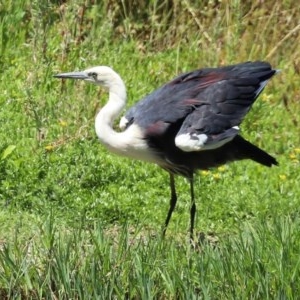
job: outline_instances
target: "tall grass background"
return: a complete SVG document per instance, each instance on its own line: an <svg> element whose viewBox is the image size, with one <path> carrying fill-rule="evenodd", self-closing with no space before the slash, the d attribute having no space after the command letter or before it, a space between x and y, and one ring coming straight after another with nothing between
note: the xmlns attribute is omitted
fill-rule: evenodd
<svg viewBox="0 0 300 300"><path fill-rule="evenodd" d="M0 126L0 295L2 299L252 299L297 299L300 287L299 268L299 183L300 137L299 133L300 7L293 1L199 1L183 0L147 1L127 0L53 1L5 0L0 3ZM242 124L243 136L276 157L280 163L279 167L268 169L249 161L240 162L207 172L200 172L196 179L198 247L190 247L187 231L188 227L189 193L187 181L177 178L179 202L165 239L161 239L161 228L169 205L168 175L154 165L133 161L110 154L98 143L93 126L95 114L105 104L106 92L91 85L77 82L61 82L51 76L59 72L78 70L97 65L110 65L120 74L128 87L128 107L181 72L204 67L230 64L249 60L266 60L281 71L269 84Z"/></svg>

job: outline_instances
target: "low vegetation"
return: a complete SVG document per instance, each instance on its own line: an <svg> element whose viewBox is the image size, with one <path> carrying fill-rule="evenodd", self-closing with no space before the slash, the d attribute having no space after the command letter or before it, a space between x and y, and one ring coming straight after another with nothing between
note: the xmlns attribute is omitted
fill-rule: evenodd
<svg viewBox="0 0 300 300"><path fill-rule="evenodd" d="M300 292L299 228L300 180L299 90L300 82L300 8L292 1L211 1L176 0L128 1L105 0L67 1L5 0L0 3L0 64L1 68L0 127L0 293L1 299L251 299L296 299ZM281 71L270 82L242 125L243 135L278 159L280 166L269 169L249 161L238 162L208 171L199 172L195 183L198 209L196 230L198 239L194 248L188 242L189 188L184 178L176 178L180 198L165 239L161 239L161 228L168 209L168 174L153 165L118 157L108 152L99 144L94 131L94 116L105 102L106 92L91 85L57 80L51 76L59 72L77 70L96 65L109 65L119 72L128 87L128 106L180 73L202 67L230 64L248 60L266 60Z"/></svg>

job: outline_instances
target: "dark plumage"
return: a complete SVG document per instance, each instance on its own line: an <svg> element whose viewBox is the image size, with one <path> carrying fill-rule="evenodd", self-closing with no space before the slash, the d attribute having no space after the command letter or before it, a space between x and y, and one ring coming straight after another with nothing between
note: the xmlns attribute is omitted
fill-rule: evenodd
<svg viewBox="0 0 300 300"><path fill-rule="evenodd" d="M163 86L140 101L127 112L125 116L128 121L128 126L133 123L145 129L145 136L150 148L165 161L164 168L173 173L182 175L191 178L196 169L206 169L218 166L234 160L251 159L266 166L270 166L277 163L275 159L262 150L243 139L233 127L239 126L246 114L265 86L267 82L276 72L267 62L247 62L240 64L218 68L207 68L183 74ZM183 151L175 145L175 137L182 133L199 134L203 133L209 136L209 143L212 144L232 136L232 140L222 146L215 149L189 152Z"/></svg>

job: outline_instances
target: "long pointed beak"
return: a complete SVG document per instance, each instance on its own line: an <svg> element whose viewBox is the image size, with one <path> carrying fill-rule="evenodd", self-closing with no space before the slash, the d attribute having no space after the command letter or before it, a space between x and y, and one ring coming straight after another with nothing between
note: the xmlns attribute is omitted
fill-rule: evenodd
<svg viewBox="0 0 300 300"><path fill-rule="evenodd" d="M87 79L89 78L87 74L84 72L71 72L67 73L62 73L54 75L55 78L62 78L79 79Z"/></svg>

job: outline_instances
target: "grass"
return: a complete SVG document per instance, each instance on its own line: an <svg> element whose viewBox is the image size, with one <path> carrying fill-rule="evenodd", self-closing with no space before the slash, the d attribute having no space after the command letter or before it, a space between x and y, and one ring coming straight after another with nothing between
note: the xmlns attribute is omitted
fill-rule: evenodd
<svg viewBox="0 0 300 300"><path fill-rule="evenodd" d="M138 1L58 1L5 1L0 4L0 63L2 72L0 104L0 294L2 299L200 299L297 299L299 292L299 211L300 187L299 86L299 29L300 9L290 1L266 1L262 2L244 1ZM269 84L241 126L244 136L276 157L280 163L279 167L268 169L249 161L234 163L221 168L199 173L195 183L198 210L196 227L200 242L194 250L188 244L189 188L185 179L177 178L179 201L165 239L159 235L168 208L169 196L167 174L153 165L118 157L106 151L98 142L93 129L94 116L105 102L106 94L93 86L80 83L58 81L51 76L57 72L77 70L100 64L113 66L122 76L128 89L128 106L180 73L191 69L259 59L266 60L281 71Z"/></svg>
<svg viewBox="0 0 300 300"><path fill-rule="evenodd" d="M97 222L83 230L87 224L79 223L69 231L59 229L51 214L49 218L42 223L25 243L20 243L16 235L12 242L2 248L0 261L2 270L0 278L3 286L2 293L9 298L77 298L91 299L100 298L132 298L137 299L185 297L189 299L201 297L206 298L260 298L297 298L299 291L299 262L298 252L299 246L298 216L293 220L288 217L257 221L254 228L246 221L238 234L234 236L223 235L221 242L216 244L204 242L198 252L179 242L177 238L163 240L147 231L133 231L126 225L119 229L113 229L109 232L104 232L101 223Z"/></svg>

